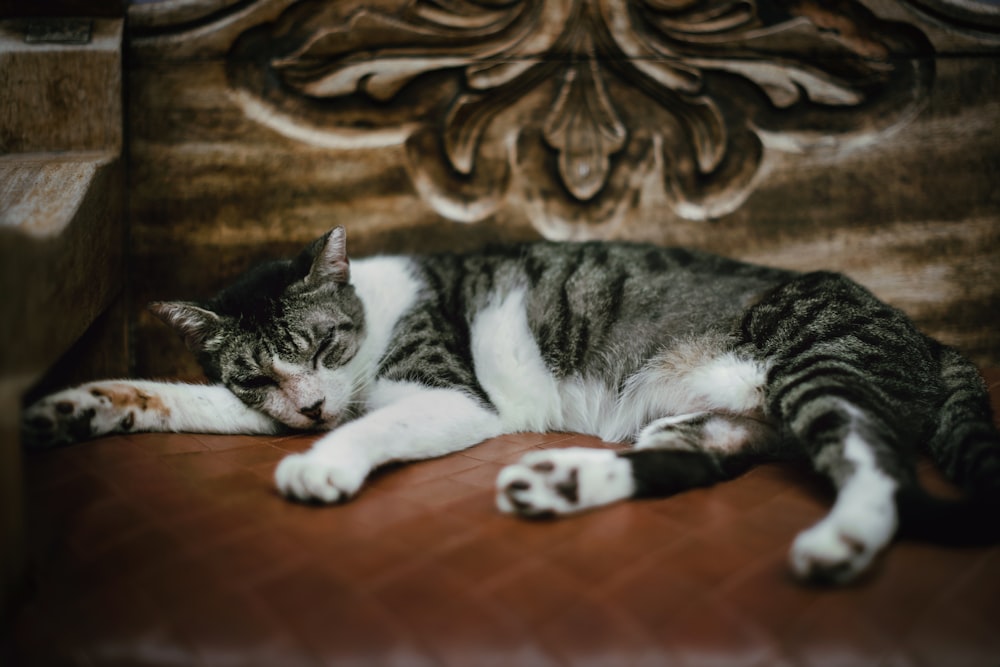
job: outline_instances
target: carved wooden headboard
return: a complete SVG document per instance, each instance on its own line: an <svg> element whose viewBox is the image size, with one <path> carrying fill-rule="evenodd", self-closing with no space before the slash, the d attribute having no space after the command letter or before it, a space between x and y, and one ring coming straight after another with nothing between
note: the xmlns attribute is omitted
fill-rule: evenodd
<svg viewBox="0 0 1000 667"><path fill-rule="evenodd" d="M162 0L131 5L127 90L133 301L137 313L136 372L188 376L198 373L171 333L138 310L149 299L203 296L260 257L291 253L334 224L347 225L353 254L473 247L495 239L625 238L696 246L738 257L801 269L827 268L845 271L915 317L927 331L962 348L981 363L1000 363L1000 30L1000 7L973 0L339 0Z"/></svg>

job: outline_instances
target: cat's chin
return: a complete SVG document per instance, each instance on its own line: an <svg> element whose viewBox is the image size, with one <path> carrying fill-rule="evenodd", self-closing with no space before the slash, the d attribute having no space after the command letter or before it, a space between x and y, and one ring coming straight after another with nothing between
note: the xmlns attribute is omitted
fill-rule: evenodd
<svg viewBox="0 0 1000 667"><path fill-rule="evenodd" d="M337 428L340 424L340 418L333 416L319 420L310 427L310 430L321 431L329 431Z"/></svg>
<svg viewBox="0 0 1000 667"><path fill-rule="evenodd" d="M306 431L323 432L332 430L338 427L341 423L341 419L337 416L322 417L316 420L308 419L282 419L277 417L271 416L271 418L289 428L296 431Z"/></svg>

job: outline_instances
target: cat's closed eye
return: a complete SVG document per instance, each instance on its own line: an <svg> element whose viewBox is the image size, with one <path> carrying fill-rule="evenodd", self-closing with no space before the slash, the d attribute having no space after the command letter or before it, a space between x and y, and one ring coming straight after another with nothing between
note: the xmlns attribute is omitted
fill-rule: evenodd
<svg viewBox="0 0 1000 667"><path fill-rule="evenodd" d="M324 361L331 351L334 345L338 342L338 338L344 334L349 334L355 330L354 322L346 321L337 324L331 328L319 343L313 356L313 364L315 368Z"/></svg>
<svg viewBox="0 0 1000 667"><path fill-rule="evenodd" d="M331 330L320 342L313 356L313 360L314 368L329 350L336 337L336 330Z"/></svg>

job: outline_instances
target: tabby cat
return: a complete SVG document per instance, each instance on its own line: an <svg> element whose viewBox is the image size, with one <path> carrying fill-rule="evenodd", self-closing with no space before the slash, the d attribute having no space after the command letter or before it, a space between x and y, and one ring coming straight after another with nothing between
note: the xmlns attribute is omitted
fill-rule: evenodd
<svg viewBox="0 0 1000 667"><path fill-rule="evenodd" d="M128 380L95 382L49 396L25 410L26 439L44 446L133 430L273 434L291 429L329 431L308 452L284 458L274 473L279 490L292 500L334 503L354 496L372 470L386 463L441 456L508 432L567 430L635 444L624 452L582 448L532 452L500 472L495 495L499 510L526 517L567 515L628 498L666 495L735 477L755 462L781 456L806 458L838 491L830 514L796 538L790 552L791 567L802 579L840 583L860 575L897 533L945 541L996 540L1000 491L1000 444L983 383L974 366L955 351L918 332L908 318L841 274L798 273L742 263L700 252L625 243L537 243L499 247L464 255L384 256L348 261L345 229L338 227L311 244L297 258L263 263L206 303L156 302L150 308L183 336L213 384L197 385ZM969 495L967 501L945 502L928 497L916 483L914 455L922 447Z"/></svg>

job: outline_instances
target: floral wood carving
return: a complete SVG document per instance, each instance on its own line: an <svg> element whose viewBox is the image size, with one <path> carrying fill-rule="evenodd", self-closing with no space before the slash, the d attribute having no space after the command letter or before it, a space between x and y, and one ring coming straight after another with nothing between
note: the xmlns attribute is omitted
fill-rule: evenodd
<svg viewBox="0 0 1000 667"><path fill-rule="evenodd" d="M469 222L481 220L506 205L521 206L537 227L550 236L585 235L616 223L655 181L673 213L687 219L710 219L730 213L743 203L762 176L768 152L842 149L863 145L912 118L920 108L933 79L933 61L929 41L913 26L882 21L857 1L671 0L417 0L405 2L348 1L294 3L274 22L246 31L232 48L229 71L233 93L250 116L289 136L331 147L373 146L405 142L409 173L420 194L446 218Z"/></svg>

